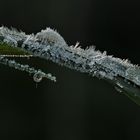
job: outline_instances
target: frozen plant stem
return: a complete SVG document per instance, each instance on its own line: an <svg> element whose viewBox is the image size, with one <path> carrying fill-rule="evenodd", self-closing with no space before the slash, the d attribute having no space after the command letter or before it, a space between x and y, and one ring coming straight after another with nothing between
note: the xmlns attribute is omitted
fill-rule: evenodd
<svg viewBox="0 0 140 140"><path fill-rule="evenodd" d="M49 28L45 30L43 30L35 35L34 34L28 35L22 32L18 32L17 30L13 29L9 30L8 28L2 27L0 29L0 44L5 44L11 46L9 47L19 48L24 51L30 54L31 55L42 58L48 60L50 60L58 64L81 72L90 74L91 76L95 76L109 81L114 84L117 90L121 92L127 92L135 97L140 97L140 67L136 65L131 64L129 61L125 60L121 60L121 59L106 55L106 52L101 53L100 51L95 51L94 47L90 47L84 50L77 44L74 46L68 46L64 39L55 31ZM0 59L1 62L3 60L1 59Z"/></svg>
<svg viewBox="0 0 140 140"><path fill-rule="evenodd" d="M29 67L29 65L23 65L18 63L13 60L10 60L2 56L0 56L0 63L5 65L9 65L8 66L16 69L22 71L28 72L29 74L33 74L33 77L34 81L38 83L39 82L43 79L41 78L46 78L51 80L55 82L56 82L56 78L49 73L47 74L41 71L42 70L37 70L32 67Z"/></svg>

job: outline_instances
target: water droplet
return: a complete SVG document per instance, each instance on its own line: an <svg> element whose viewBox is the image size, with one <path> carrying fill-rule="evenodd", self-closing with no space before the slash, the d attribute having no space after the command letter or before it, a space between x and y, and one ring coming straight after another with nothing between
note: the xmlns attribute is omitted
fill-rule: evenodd
<svg viewBox="0 0 140 140"><path fill-rule="evenodd" d="M39 72L38 72L34 74L33 77L34 81L37 82L37 83L42 81L42 74Z"/></svg>

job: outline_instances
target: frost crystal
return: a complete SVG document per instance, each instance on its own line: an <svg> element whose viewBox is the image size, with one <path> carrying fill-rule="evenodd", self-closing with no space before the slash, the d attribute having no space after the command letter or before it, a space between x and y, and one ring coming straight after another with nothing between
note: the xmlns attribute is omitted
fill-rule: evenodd
<svg viewBox="0 0 140 140"><path fill-rule="evenodd" d="M49 73L47 74L41 71L42 70L37 70L33 68L28 65L23 65L18 63L13 60L10 60L2 56L0 56L0 63L5 65L9 65L7 66L12 67L16 69L21 71L25 71L29 73L30 74L34 74L33 77L33 78L35 82L39 82L44 78L50 79L51 80L55 82L56 82L56 78Z"/></svg>
<svg viewBox="0 0 140 140"><path fill-rule="evenodd" d="M1 43L5 43L11 46L12 47L17 47L28 52L32 55L38 57L48 60L50 60L56 63L78 71L90 74L90 75L109 80L114 80L115 82L117 78L120 77L134 83L134 85L140 86L140 69L139 67L132 64L129 61L125 60L121 60L121 59L110 56L107 55L106 52L101 53L100 51L96 51L94 47L90 47L86 49L85 50L80 47L78 42L75 46L68 46L62 36L61 36L55 31L49 28L45 30L43 30L35 35L34 34L28 35L22 32L19 32L14 29L10 30L8 28L2 27L0 29L0 41ZM43 74L39 72L34 72L34 76L33 78L36 82L40 82L44 76L45 77L48 78L54 81L55 81L55 77L54 77L49 74ZM13 64L14 62L9 61L11 62L11 63L5 63L9 65L14 65L14 67L18 69L23 70L27 69L22 66ZM34 69L30 69L28 68L29 73L34 71ZM1 63L3 59L0 59ZM5 61L8 61L8 60L5 59Z"/></svg>

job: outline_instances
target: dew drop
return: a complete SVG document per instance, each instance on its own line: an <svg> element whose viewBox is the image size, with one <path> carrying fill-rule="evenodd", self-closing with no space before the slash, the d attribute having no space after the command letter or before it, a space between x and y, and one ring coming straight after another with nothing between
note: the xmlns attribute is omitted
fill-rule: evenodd
<svg viewBox="0 0 140 140"><path fill-rule="evenodd" d="M33 76L33 80L38 83L42 81L42 74L39 72L35 73Z"/></svg>

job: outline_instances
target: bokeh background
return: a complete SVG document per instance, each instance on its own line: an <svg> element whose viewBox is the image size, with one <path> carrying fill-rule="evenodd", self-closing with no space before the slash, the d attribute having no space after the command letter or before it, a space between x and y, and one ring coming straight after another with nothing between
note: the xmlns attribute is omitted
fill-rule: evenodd
<svg viewBox="0 0 140 140"><path fill-rule="evenodd" d="M48 80L44 80L36 86L36 84L31 77L26 73L18 71L2 65L0 65L0 134L1 140L9 140L13 139L26 140L89 140L97 139L126 140L133 140L140 139L140 135L139 131L140 125L140 107L130 100L124 95L119 93L108 83L102 80L97 79L57 65L47 61L36 58L31 59L18 59L16 60L22 63L28 63L32 66L40 68L46 72L50 72L57 77L57 83L54 83ZM45 28L50 27L57 30L65 39L68 44L71 45L79 41L84 48L91 45L95 45L97 50L106 51L111 55L122 58L127 58L136 64L140 64L139 54L140 40L140 4L138 0L119 0L115 1L109 0L31 0L0 0L0 24L9 27L14 27L27 33L36 33Z"/></svg>

